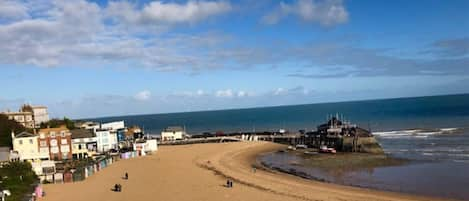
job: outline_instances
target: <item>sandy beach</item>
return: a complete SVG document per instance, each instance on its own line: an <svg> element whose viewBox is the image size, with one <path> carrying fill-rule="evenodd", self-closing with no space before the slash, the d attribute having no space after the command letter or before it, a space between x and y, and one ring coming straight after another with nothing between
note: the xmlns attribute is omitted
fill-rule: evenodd
<svg viewBox="0 0 469 201"><path fill-rule="evenodd" d="M64 184L54 184L44 185L47 196L41 199L45 201L79 201L136 200L194 201L247 200L318 200L359 201L366 200L387 201L444 200L439 199L350 187L302 179L294 176L267 170L258 169L253 173L251 166L256 162L255 158L258 154L279 149L282 145L265 142L240 142L235 143L198 144L175 146L162 146L155 154L143 157L120 161L81 182ZM229 189L224 186L228 177L234 180L234 187ZM110 189L118 182L122 185L122 192L114 192ZM129 172L129 180L122 179L125 172Z"/></svg>

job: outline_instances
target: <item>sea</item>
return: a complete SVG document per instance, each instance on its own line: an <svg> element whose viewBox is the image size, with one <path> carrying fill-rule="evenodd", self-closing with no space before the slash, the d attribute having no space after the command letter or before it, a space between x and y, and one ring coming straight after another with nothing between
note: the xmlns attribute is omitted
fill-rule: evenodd
<svg viewBox="0 0 469 201"><path fill-rule="evenodd" d="M394 157L412 160L408 165L388 167L380 167L364 170L355 170L339 175L332 175L324 171L291 165L285 161L302 160L295 156L279 153L267 157L269 164L278 168L295 169L306 174L310 174L312 178L319 178L327 182L421 195L465 200L469 200L469 94L404 98L328 103L226 110L191 112L164 114L155 114L98 118L89 120L100 122L106 122L124 120L127 126L137 125L143 128L147 133L157 135L165 128L169 126L184 126L189 134L199 134L205 132L277 131L282 128L290 131L307 130L315 130L318 125L323 123L331 116L338 116L363 128L371 130L387 154Z"/></svg>

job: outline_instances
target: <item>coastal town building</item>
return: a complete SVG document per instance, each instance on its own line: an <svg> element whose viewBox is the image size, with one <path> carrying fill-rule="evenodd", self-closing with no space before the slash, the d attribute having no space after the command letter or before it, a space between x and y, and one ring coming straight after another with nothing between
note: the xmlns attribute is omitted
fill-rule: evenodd
<svg viewBox="0 0 469 201"><path fill-rule="evenodd" d="M112 140L111 145L112 143L113 148L117 148L116 145L117 147L119 143L125 141L125 132L126 130L124 121L117 121L113 122L110 122L101 124L101 129L104 130L109 130L112 137L111 140ZM115 135L115 139L114 137Z"/></svg>
<svg viewBox="0 0 469 201"><path fill-rule="evenodd" d="M83 129L89 130L93 130L93 132L97 129L101 128L99 127L101 126L97 123L89 121L85 122L81 122L76 124L76 127Z"/></svg>
<svg viewBox="0 0 469 201"><path fill-rule="evenodd" d="M70 131L72 136L71 135L72 141L72 158L75 159L82 159L87 158L95 154L96 154L97 150L98 150L97 145L97 138L95 134L94 134L92 130L82 129L75 129Z"/></svg>
<svg viewBox="0 0 469 201"><path fill-rule="evenodd" d="M105 130L99 129L95 131L95 132L97 140L97 151L103 153L112 149L116 149L118 148L117 144L117 133L113 133L109 130Z"/></svg>
<svg viewBox="0 0 469 201"><path fill-rule="evenodd" d="M185 130L181 127L177 126L173 126L167 128L161 132L161 141L167 141L182 140L185 135L186 135Z"/></svg>
<svg viewBox="0 0 469 201"><path fill-rule="evenodd" d="M131 126L133 127L128 128L126 132L125 133L126 138L127 140L131 140L136 139L143 138L143 131L140 127L136 126Z"/></svg>
<svg viewBox="0 0 469 201"><path fill-rule="evenodd" d="M125 129L125 125L124 121L114 121L116 122L102 123L101 125L101 129L106 130L116 131L121 129Z"/></svg>
<svg viewBox="0 0 469 201"><path fill-rule="evenodd" d="M49 150L51 160L64 160L72 158L72 146L71 134L69 130L64 126L57 128L50 128L40 129L38 133L39 133L39 147L41 152L47 150Z"/></svg>
<svg viewBox="0 0 469 201"><path fill-rule="evenodd" d="M47 107L43 106L33 106L25 104L25 105L22 106L20 110L22 112L28 112L32 113L33 118L35 125L35 127L39 127L41 123L44 123L49 121L49 116L48 112Z"/></svg>
<svg viewBox="0 0 469 201"><path fill-rule="evenodd" d="M12 112L9 111L1 113L5 115L11 120L14 120L22 125L27 128L35 128L35 123L33 118L33 114L30 112Z"/></svg>
<svg viewBox="0 0 469 201"><path fill-rule="evenodd" d="M28 160L48 160L50 159L49 150L47 149L41 149L39 145L38 135L26 132L22 132L18 134L14 134L13 131L11 135L12 139L13 149L16 154L18 154L19 160L25 161Z"/></svg>
<svg viewBox="0 0 469 201"><path fill-rule="evenodd" d="M43 106L32 106L26 104L22 106L18 112L12 112L8 111L6 112L2 112L2 114L6 115L10 120L14 120L22 125L27 128L37 128L39 127L41 123L49 121L49 116L47 111L47 107Z"/></svg>
<svg viewBox="0 0 469 201"><path fill-rule="evenodd" d="M10 160L16 161L14 160L28 161L31 165L33 170L39 177L42 182L45 178L50 177L54 174L56 170L55 166L55 162L50 160L50 153L48 148L41 148L40 144L39 135L26 132L22 132L18 134L11 133L12 137L13 151L10 152Z"/></svg>
<svg viewBox="0 0 469 201"><path fill-rule="evenodd" d="M144 155L148 152L152 152L157 151L158 147L157 146L157 140L155 139L144 139L142 140L138 140L133 143L133 150L138 152L137 153L140 155Z"/></svg>

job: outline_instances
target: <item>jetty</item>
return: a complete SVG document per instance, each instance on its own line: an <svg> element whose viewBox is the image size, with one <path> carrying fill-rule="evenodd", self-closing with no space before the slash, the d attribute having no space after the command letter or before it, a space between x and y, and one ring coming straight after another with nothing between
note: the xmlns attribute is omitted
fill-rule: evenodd
<svg viewBox="0 0 469 201"><path fill-rule="evenodd" d="M318 126L316 130L307 132L303 130L291 133L282 129L276 132L267 131L259 132L242 132L224 133L220 131L213 134L207 132L202 134L193 135L189 138L179 140L165 141L161 141L159 145L179 145L201 143L217 143L226 142L249 141L268 141L288 145L320 149L322 147L332 148L341 152L352 152L375 153L379 154L384 152L381 147L371 132L347 121L342 120L337 117L331 117L327 122Z"/></svg>

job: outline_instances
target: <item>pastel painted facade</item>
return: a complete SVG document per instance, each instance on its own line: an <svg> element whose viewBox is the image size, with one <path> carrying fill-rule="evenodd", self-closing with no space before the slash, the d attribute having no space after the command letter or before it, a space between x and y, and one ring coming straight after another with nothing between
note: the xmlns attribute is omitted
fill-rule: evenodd
<svg viewBox="0 0 469 201"><path fill-rule="evenodd" d="M70 131L72 135L72 158L75 159L82 159L87 158L97 153L98 148L97 147L97 138L93 131L84 129L76 129Z"/></svg>
<svg viewBox="0 0 469 201"><path fill-rule="evenodd" d="M19 160L25 161L26 160L37 160L39 159L46 160L50 159L49 150L41 150L39 145L38 136L38 135L33 134L26 132L22 132L18 134L16 134L12 133L12 138L13 150L18 154L19 158Z"/></svg>
<svg viewBox="0 0 469 201"><path fill-rule="evenodd" d="M181 127L169 127L162 131L161 134L161 141L170 141L179 140L183 139L183 138L186 134L183 128Z"/></svg>
<svg viewBox="0 0 469 201"><path fill-rule="evenodd" d="M40 129L38 133L39 133L39 146L40 150L45 150L49 149L50 157L51 160L61 160L72 159L72 145L71 134L69 130L64 126L57 128L52 128Z"/></svg>
<svg viewBox="0 0 469 201"><path fill-rule="evenodd" d="M4 112L3 114L7 116L9 120L14 120L22 125L27 128L35 128L35 123L34 121L32 112Z"/></svg>

